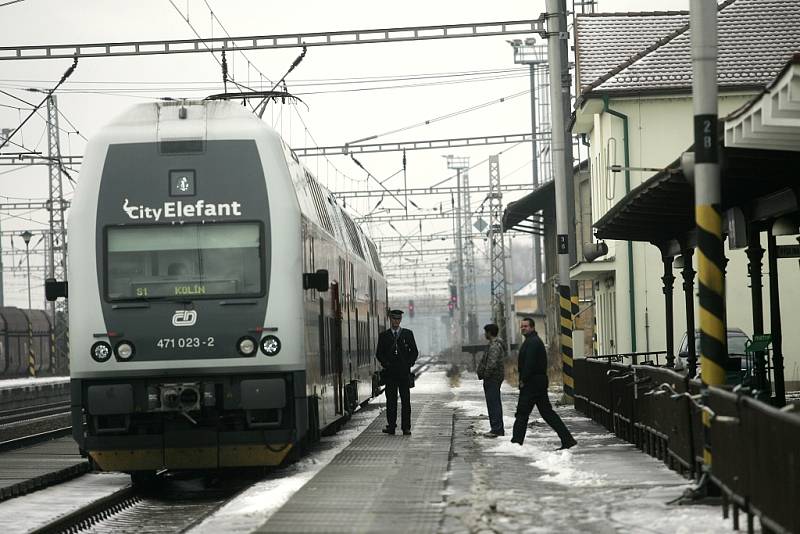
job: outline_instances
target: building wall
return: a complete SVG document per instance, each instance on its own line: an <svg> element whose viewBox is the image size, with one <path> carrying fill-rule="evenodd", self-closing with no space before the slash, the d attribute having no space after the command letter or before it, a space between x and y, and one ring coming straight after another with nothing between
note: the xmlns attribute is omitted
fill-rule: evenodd
<svg viewBox="0 0 800 534"><path fill-rule="evenodd" d="M665 315L662 285L663 268L659 250L651 244L634 242L632 248L635 305L634 309L636 346L632 342L630 287L628 276L628 243L623 241L608 241L609 253L604 259L614 259L609 265L614 272L613 277L606 277L595 282L599 350L600 354L632 351L665 350ZM630 167L662 168L672 162L693 143L692 116L692 100L688 97L611 99L609 108L628 115ZM624 172L612 173L607 167L613 164L624 165L624 141L622 120L607 113L594 114L593 128L590 133L591 201L591 219L595 222L626 194ZM778 263L781 276L785 368L786 380L800 380L800 351L791 352L796 347L800 347L800 329L792 329L788 318L800 316L800 301L797 297L800 284L800 270L794 260L784 260ZM752 318L746 256L743 250L729 251L726 245L727 267L727 303L728 325L752 334ZM686 329L683 283L680 271L675 269L674 302L674 334L676 351ZM753 94L723 95L719 100L719 116L723 117L748 101ZM654 175L654 171L630 171L630 190ZM765 331L769 331L769 296L766 277L764 283ZM695 327L699 327L696 275L694 285ZM782 238L787 243L797 244L794 237ZM765 257L762 272L767 272ZM694 256L694 271L698 270Z"/></svg>
<svg viewBox="0 0 800 534"><path fill-rule="evenodd" d="M530 315L534 314L537 310L537 298L535 294L534 295L514 296L515 310L517 314L523 314Z"/></svg>

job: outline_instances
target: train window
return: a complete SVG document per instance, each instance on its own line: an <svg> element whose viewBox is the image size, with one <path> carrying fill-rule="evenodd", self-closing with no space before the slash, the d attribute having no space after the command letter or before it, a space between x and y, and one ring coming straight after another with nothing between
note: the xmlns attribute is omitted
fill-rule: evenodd
<svg viewBox="0 0 800 534"><path fill-rule="evenodd" d="M371 240L368 239L366 240L368 247L375 269L381 274L383 274L382 267L378 253L374 244Z"/></svg>
<svg viewBox="0 0 800 534"><path fill-rule="evenodd" d="M369 307L369 313L374 315L374 299L375 295L374 294L375 290L374 285L374 281L372 277L368 277Z"/></svg>
<svg viewBox="0 0 800 534"><path fill-rule="evenodd" d="M305 175L309 186L320 223L330 234L335 235L329 212L327 210L323 196L319 185L313 177L308 171L305 171Z"/></svg>
<svg viewBox="0 0 800 534"><path fill-rule="evenodd" d="M305 257L306 272L312 273L315 272L315 238L307 233L305 239L306 246L305 249L306 259ZM311 289L305 293L311 301L317 300L317 289ZM305 225L303 230L307 232Z"/></svg>
<svg viewBox="0 0 800 534"><path fill-rule="evenodd" d="M358 235L356 227L353 221L347 214L342 211L341 213L345 222L345 225L354 251L363 259L365 259L364 253Z"/></svg>
<svg viewBox="0 0 800 534"><path fill-rule="evenodd" d="M340 302L344 301L344 307L349 310L349 300L347 296L347 290L348 284L347 279L345 275L345 263L344 259L340 258L338 259L339 267L339 277L340 283L339 285L341 293L340 294Z"/></svg>
<svg viewBox="0 0 800 534"><path fill-rule="evenodd" d="M344 244L343 241L345 235L344 224L342 218L342 213L332 194L328 199L328 202L332 220L334 221L336 239Z"/></svg>
<svg viewBox="0 0 800 534"><path fill-rule="evenodd" d="M222 223L218 224L187 224L175 226L108 227L106 233L106 297L110 300L169 298L204 298L228 296L259 296L263 294L263 268L262 223Z"/></svg>
<svg viewBox="0 0 800 534"><path fill-rule="evenodd" d="M350 293L351 305L354 310L357 305L357 299L356 301L357 293L355 282L354 267L352 263L349 264L350 286Z"/></svg>

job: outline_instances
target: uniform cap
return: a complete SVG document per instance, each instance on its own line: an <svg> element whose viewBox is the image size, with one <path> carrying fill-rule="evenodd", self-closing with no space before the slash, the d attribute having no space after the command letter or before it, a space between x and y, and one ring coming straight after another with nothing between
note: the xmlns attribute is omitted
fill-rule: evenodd
<svg viewBox="0 0 800 534"><path fill-rule="evenodd" d="M389 315L392 318L398 319L402 319L403 314L403 310L393 309L395 310L390 310Z"/></svg>

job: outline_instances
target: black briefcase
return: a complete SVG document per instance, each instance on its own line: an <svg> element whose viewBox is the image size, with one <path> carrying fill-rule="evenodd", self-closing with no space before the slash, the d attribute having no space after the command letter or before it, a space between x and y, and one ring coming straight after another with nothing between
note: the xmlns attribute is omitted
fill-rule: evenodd
<svg viewBox="0 0 800 534"><path fill-rule="evenodd" d="M385 377L384 372L386 371L380 370L373 372L375 383L379 386L384 386L385 384Z"/></svg>

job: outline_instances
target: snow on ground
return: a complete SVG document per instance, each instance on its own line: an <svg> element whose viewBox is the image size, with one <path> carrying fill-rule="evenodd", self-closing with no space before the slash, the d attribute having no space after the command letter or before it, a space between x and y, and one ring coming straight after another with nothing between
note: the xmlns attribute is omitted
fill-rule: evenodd
<svg viewBox="0 0 800 534"><path fill-rule="evenodd" d="M416 379L415 386L411 391L412 394L412 408L414 403L413 396L421 394L445 394L451 390L444 375L444 372L440 366L431 365L421 376ZM385 398L383 395L379 397L385 405Z"/></svg>
<svg viewBox="0 0 800 534"><path fill-rule="evenodd" d="M495 457L516 473L510 486L483 489L473 498L493 501L498 511L494 527L512 526L512 518L526 532L568 531L576 526L575 516L593 532L718 533L731 532L730 521L722 520L720 507L704 506L677 506L667 504L690 487L690 483L657 460L644 454L569 408L556 408L580 444L568 451L555 451L559 440L534 410L523 447L509 442L518 390L503 384L505 438L484 439L478 434L489 429L481 382L469 376L449 381L440 369L432 368L418 379L413 395L436 395L452 391L457 399L448 404L476 431L474 444L482 457L480 465ZM382 413L386 398L380 396L355 414L337 434L323 439L308 455L292 465L276 470L267 478L250 487L192 530L192 534L241 533L255 531L298 490L313 477ZM7 534L30 531L43 524L127 485L127 475L111 473L88 475L54 487L0 503L0 532ZM530 510L518 510L514 518L502 511L519 508L519 495L529 495L521 501L532 506ZM564 489L555 493L547 489L551 484ZM476 464L473 468L476 477L482 468Z"/></svg>
<svg viewBox="0 0 800 534"><path fill-rule="evenodd" d="M493 439L482 438L481 433L490 430L481 382L465 372L453 390L456 400L448 404L457 410L457 419L462 418L462 429L473 429L473 445L482 465L491 465L493 469L510 469L520 476L502 477L497 473L482 475L480 466L473 465L472 495L459 495L463 502L492 502L497 511L492 522L480 522L491 516L480 505L481 515L473 526L496 531L552 532L581 531L600 532L709 533L714 534L732 531L731 521L722 519L721 507L700 505L680 506L669 503L682 495L692 484L658 460L642 453L632 445L616 437L569 407L555 407L579 443L577 447L564 451L556 451L560 441L534 408L523 447L510 442L518 390L504 383L502 390L505 436ZM498 483L498 487L489 486L475 493L478 482L487 476ZM551 391L551 402L561 394ZM548 488L553 484L564 489L556 491ZM520 502L515 495L528 495Z"/></svg>
<svg viewBox="0 0 800 534"><path fill-rule="evenodd" d="M267 521L297 491L312 478L371 424L385 406L385 395L371 400L365 408L355 413L351 419L337 434L323 438L321 444L307 456L293 465L276 471L270 479L257 483L230 502L205 521L189 532L193 534L205 534L251 532ZM414 395L433 395L447 393L450 389L442 371L430 368L419 377L412 392L412 406Z"/></svg>
<svg viewBox="0 0 800 534"><path fill-rule="evenodd" d="M82 476L76 479L25 495L0 502L0 531L4 534L13 534L30 532L58 518L111 494L130 484L129 475L118 473L96 473Z"/></svg>
<svg viewBox="0 0 800 534"><path fill-rule="evenodd" d="M47 376L49 377L21 378L0 380L0 389L22 388L32 386L46 384L64 383L69 382L70 378L67 376L57 376L53 377Z"/></svg>

